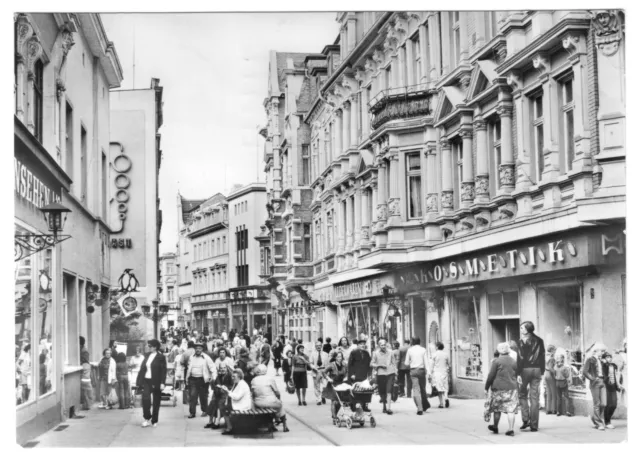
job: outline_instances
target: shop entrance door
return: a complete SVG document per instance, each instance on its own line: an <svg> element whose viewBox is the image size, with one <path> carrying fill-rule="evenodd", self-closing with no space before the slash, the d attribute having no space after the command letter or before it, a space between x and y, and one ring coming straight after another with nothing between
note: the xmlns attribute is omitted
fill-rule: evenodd
<svg viewBox="0 0 640 459"><path fill-rule="evenodd" d="M492 349L491 347L490 357L492 357L493 353L496 349L498 344L502 342L518 341L520 335L519 330L519 319L490 319L492 331Z"/></svg>

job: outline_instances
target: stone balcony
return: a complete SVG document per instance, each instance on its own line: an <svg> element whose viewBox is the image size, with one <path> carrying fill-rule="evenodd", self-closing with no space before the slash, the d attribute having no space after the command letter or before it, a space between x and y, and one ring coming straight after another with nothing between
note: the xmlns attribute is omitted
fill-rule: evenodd
<svg viewBox="0 0 640 459"><path fill-rule="evenodd" d="M418 85L387 89L379 92L369 103L369 109L372 115L371 125L373 130L390 121L413 118L432 115L432 105L431 100L432 94L424 83Z"/></svg>

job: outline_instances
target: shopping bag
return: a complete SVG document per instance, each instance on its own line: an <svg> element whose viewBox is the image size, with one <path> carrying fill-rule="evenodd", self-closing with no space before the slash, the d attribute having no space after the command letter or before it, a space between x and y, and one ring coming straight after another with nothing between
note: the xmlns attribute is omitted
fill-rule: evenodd
<svg viewBox="0 0 640 459"><path fill-rule="evenodd" d="M286 389L288 394L294 394L295 392L295 387L292 379L290 379L287 383Z"/></svg>
<svg viewBox="0 0 640 459"><path fill-rule="evenodd" d="M134 395L134 404L133 402L134 408L141 408L142 406L142 393L137 391L136 391Z"/></svg>
<svg viewBox="0 0 640 459"><path fill-rule="evenodd" d="M108 396L107 403L111 406L117 405L119 401L117 393L115 387L112 387Z"/></svg>
<svg viewBox="0 0 640 459"><path fill-rule="evenodd" d="M492 394L488 393L484 403L484 418L485 422L490 422L491 420L491 395Z"/></svg>
<svg viewBox="0 0 640 459"><path fill-rule="evenodd" d="M432 396L433 390L433 388L431 384L429 383L427 383L425 389L427 396Z"/></svg>
<svg viewBox="0 0 640 459"><path fill-rule="evenodd" d="M188 387L185 387L182 392L182 401L183 405L188 405L189 403L189 392Z"/></svg>
<svg viewBox="0 0 640 459"><path fill-rule="evenodd" d="M398 398L400 391L399 384L398 386L397 382L394 382L392 390L391 397L392 402L396 402Z"/></svg>

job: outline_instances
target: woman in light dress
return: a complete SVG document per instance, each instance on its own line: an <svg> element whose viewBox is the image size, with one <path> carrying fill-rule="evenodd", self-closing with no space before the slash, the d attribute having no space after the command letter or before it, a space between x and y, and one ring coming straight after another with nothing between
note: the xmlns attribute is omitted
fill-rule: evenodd
<svg viewBox="0 0 640 459"><path fill-rule="evenodd" d="M449 358L445 352L443 343L439 342L436 345L436 351L433 358L433 363L432 372L433 382L438 392L439 402L440 400L439 408L449 407L448 391L449 389L449 369L450 367Z"/></svg>

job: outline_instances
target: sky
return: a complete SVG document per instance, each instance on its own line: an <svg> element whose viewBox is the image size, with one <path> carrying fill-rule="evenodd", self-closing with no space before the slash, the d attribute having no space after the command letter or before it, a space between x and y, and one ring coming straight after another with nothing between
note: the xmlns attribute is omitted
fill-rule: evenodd
<svg viewBox="0 0 640 459"><path fill-rule="evenodd" d="M333 43L340 32L335 13L319 13L217 13L101 14L102 20L109 39L114 43L124 74L124 79L119 89L148 88L152 77L159 78L163 91L163 125L160 130L162 157L159 190L163 215L160 252L174 252L177 239L177 221L176 196L179 191L184 198L204 199L218 192L227 193L233 185L265 180L264 165L262 161L263 143L257 132L257 127L266 125L266 116L262 103L267 94L269 50L320 53L325 45Z"/></svg>

